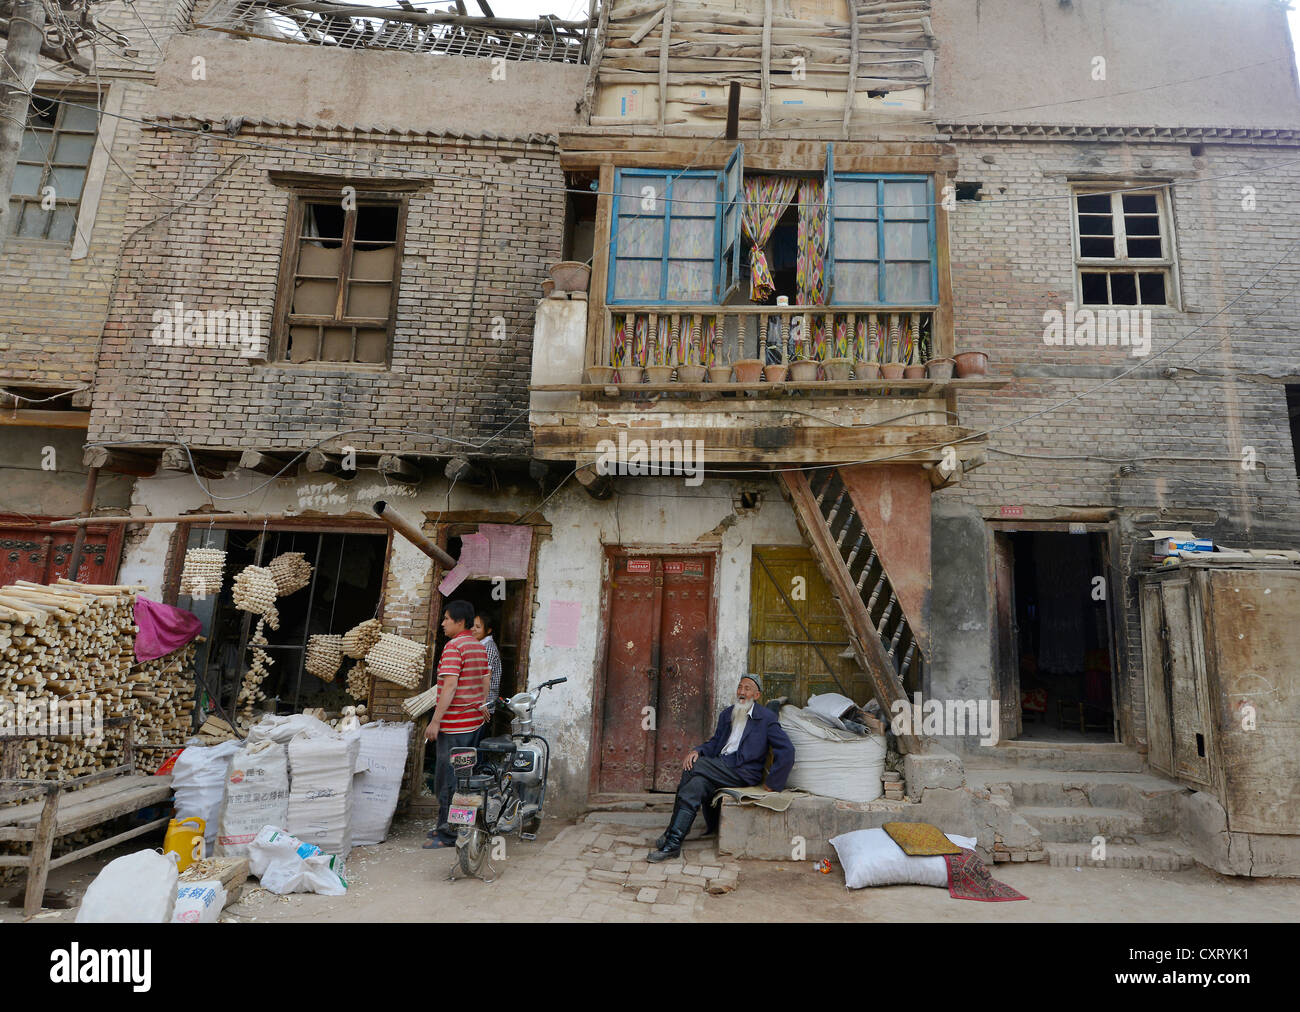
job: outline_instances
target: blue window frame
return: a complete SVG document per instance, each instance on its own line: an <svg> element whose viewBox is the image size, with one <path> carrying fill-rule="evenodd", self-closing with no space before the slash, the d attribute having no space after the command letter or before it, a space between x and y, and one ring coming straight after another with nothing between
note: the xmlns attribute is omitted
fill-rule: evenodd
<svg viewBox="0 0 1300 1012"><path fill-rule="evenodd" d="M721 303L739 283L741 181L743 177L742 146L738 146L721 171L695 170L620 169L616 171L607 302L611 304L659 304L701 305Z"/></svg>
<svg viewBox="0 0 1300 1012"><path fill-rule="evenodd" d="M930 176L889 174L877 175L828 172L832 181L830 201L832 205L829 242L832 285L831 303L843 305L919 306L936 305L938 300L933 182Z"/></svg>

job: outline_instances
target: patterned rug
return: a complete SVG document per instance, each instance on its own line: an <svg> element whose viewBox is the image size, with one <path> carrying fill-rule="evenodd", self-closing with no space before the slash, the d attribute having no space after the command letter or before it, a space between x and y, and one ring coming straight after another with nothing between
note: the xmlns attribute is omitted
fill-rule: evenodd
<svg viewBox="0 0 1300 1012"><path fill-rule="evenodd" d="M948 870L948 890L953 898L986 902L1000 902L1029 899L1006 884L992 878L979 856L972 850L963 849L959 855L944 855Z"/></svg>

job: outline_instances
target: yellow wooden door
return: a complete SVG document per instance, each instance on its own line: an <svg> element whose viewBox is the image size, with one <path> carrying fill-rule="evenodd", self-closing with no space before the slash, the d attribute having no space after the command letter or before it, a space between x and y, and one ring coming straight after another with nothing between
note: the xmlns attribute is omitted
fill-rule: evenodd
<svg viewBox="0 0 1300 1012"><path fill-rule="evenodd" d="M805 705L810 695L841 691L861 705L873 698L869 680L851 657L840 657L849 650L849 639L841 613L808 548L801 546L755 546L752 560L749 670L763 677L765 699L786 695L797 705ZM827 661L832 667L841 687L827 669Z"/></svg>

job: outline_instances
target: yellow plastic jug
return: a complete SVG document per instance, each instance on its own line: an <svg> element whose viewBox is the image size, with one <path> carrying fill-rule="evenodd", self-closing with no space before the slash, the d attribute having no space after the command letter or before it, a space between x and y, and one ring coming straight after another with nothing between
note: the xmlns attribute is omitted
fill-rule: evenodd
<svg viewBox="0 0 1300 1012"><path fill-rule="evenodd" d="M188 817L178 820L174 819L170 821L165 837L164 852L176 853L178 857L177 867L182 872L194 862L203 860L205 853L205 821L198 817ZM186 827L191 823L198 825L197 831Z"/></svg>

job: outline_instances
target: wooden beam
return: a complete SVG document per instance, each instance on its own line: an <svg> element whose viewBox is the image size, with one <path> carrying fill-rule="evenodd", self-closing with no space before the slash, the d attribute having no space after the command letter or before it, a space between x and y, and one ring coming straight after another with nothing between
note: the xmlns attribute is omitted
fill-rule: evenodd
<svg viewBox="0 0 1300 1012"><path fill-rule="evenodd" d="M772 41L772 0L764 0L764 17L762 33L760 129L765 132L770 126L771 55ZM852 4L852 0L846 1Z"/></svg>
<svg viewBox="0 0 1300 1012"><path fill-rule="evenodd" d="M445 466L444 475L450 481L476 487L486 485L489 477L486 472L472 464L466 457L451 457Z"/></svg>
<svg viewBox="0 0 1300 1012"><path fill-rule="evenodd" d="M6 409L0 409L0 425L84 430L88 428L90 415L89 411L70 411L27 409Z"/></svg>
<svg viewBox="0 0 1300 1012"><path fill-rule="evenodd" d="M200 477L207 479L218 479L223 477L228 466L226 460L214 455L191 451L193 457L194 467ZM164 470L187 473L191 473L190 456L183 447L172 446L163 450L158 466Z"/></svg>
<svg viewBox="0 0 1300 1012"><path fill-rule="evenodd" d="M406 458L396 455L382 455L379 460L378 467L379 473L385 477L403 484L412 485L419 485L423 479L423 473L418 464Z"/></svg>
<svg viewBox="0 0 1300 1012"><path fill-rule="evenodd" d="M254 450L246 450L241 453L238 464L240 468L250 470L269 475L282 475L291 478L296 468L289 465L293 457L285 457Z"/></svg>
<svg viewBox="0 0 1300 1012"><path fill-rule="evenodd" d="M658 60L659 86L658 123L660 132L664 132L667 101L668 79L668 59L669 41L673 12L674 0L667 0L664 10L663 26Z"/></svg>
<svg viewBox="0 0 1300 1012"><path fill-rule="evenodd" d="M157 469L157 460L150 455L102 446L87 448L83 456L83 464L89 468L97 468L104 471L141 477L154 475Z"/></svg>
<svg viewBox="0 0 1300 1012"><path fill-rule="evenodd" d="M847 139L849 135L849 126L855 98L855 91L858 77L859 57L859 17L854 0L847 0L850 17L850 59L842 125L842 136Z"/></svg>
<svg viewBox="0 0 1300 1012"><path fill-rule="evenodd" d="M315 473L321 473L336 476L343 480L349 480L357 474L355 470L345 471L343 467L343 459L341 455L329 453L315 448L306 457L306 470Z"/></svg>
<svg viewBox="0 0 1300 1012"><path fill-rule="evenodd" d="M593 467L581 467L576 470L574 475L576 480L593 499L600 501L609 499L613 493L613 485L611 479L607 476L597 474Z"/></svg>

